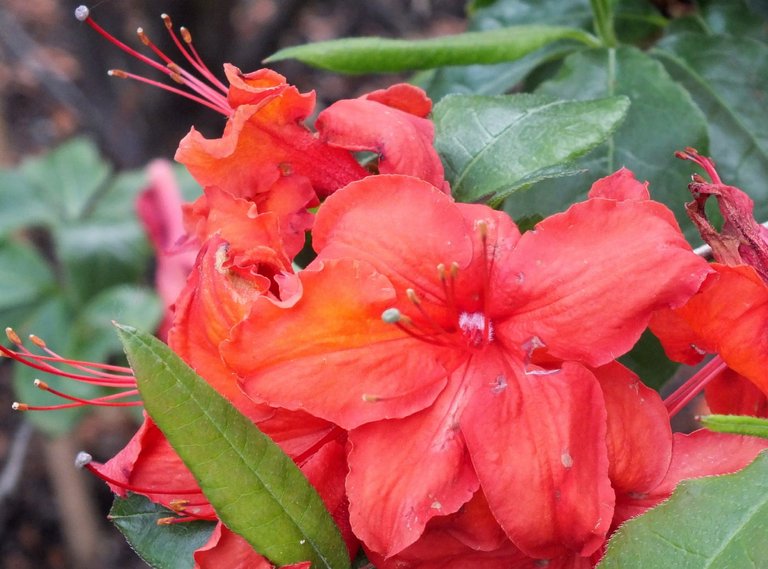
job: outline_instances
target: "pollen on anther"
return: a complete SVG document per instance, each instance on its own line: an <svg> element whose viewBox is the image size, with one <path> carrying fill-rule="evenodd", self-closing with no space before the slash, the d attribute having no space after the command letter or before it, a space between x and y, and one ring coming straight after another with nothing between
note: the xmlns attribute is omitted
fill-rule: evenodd
<svg viewBox="0 0 768 569"><path fill-rule="evenodd" d="M84 5L80 5L75 9L74 14L77 20L83 22L88 19L90 11L88 7Z"/></svg>
<svg viewBox="0 0 768 569"><path fill-rule="evenodd" d="M76 456L74 464L77 468L81 469L91 463L93 459L91 455L87 452L81 451Z"/></svg>
<svg viewBox="0 0 768 569"><path fill-rule="evenodd" d="M390 324L394 324L400 322L402 318L402 313L396 308L390 308L382 311L381 319L386 323Z"/></svg>

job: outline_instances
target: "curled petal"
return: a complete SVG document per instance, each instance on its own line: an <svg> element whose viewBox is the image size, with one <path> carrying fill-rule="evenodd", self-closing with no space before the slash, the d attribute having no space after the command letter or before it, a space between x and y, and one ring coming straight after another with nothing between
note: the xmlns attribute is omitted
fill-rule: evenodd
<svg viewBox="0 0 768 569"><path fill-rule="evenodd" d="M420 90L411 86L402 86L398 89L374 94L366 98L340 100L319 114L316 124L321 140L332 146L353 151L370 151L379 155L378 172L382 174L404 174L420 178L439 188L445 184L443 165L433 145L434 137L434 126L432 121L401 109L413 107L422 112L418 102L414 105L412 98L422 102L420 93L415 97L411 94ZM397 96L405 94L407 99L398 105Z"/></svg>
<svg viewBox="0 0 768 569"><path fill-rule="evenodd" d="M721 414L728 414L745 415L761 417L768 417L768 397L755 386L752 382L727 367L718 377L708 383L704 390L708 407L712 413Z"/></svg>
<svg viewBox="0 0 768 569"><path fill-rule="evenodd" d="M289 87L284 76L272 70L263 68L251 73L242 73L240 69L230 64L224 63L225 74L229 83L228 102L233 109L246 104L255 105L278 96ZM311 113L314 105L314 98L303 96L308 106L303 113Z"/></svg>

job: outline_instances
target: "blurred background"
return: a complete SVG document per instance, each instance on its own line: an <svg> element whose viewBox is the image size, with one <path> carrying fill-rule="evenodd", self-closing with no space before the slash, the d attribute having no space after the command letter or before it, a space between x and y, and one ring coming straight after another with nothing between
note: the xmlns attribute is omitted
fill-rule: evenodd
<svg viewBox="0 0 768 569"><path fill-rule="evenodd" d="M77 4L55 0L3 0L0 4L0 315L9 320L0 323L33 331L62 353L99 359L113 352L109 329L110 311L142 308L142 315L154 314L151 296L152 252L135 217L134 198L146 184L142 168L154 158L172 158L179 141L193 125L209 137L219 136L224 124L221 116L199 105L149 86L106 76L109 68L119 68L156 78L152 71L122 52L72 16ZM28 420L33 414L12 413L13 382L31 383L32 374L15 372L7 359L0 366L0 568L11 569L145 567L105 518L113 499L104 484L72 466L76 452L82 449L105 461L123 446L137 427L137 414L109 408L75 416L55 411L36 414L65 417ZM261 60L281 47L341 37L367 35L413 38L461 32L464 26L464 0L218 0L110 0L90 6L93 19L132 47L143 48L134 33L139 26L174 59L177 54L159 17L164 12L191 31L197 48L214 73L227 61L247 72L259 68ZM348 77L314 70L292 61L274 67L302 91L317 90L319 110L336 99L352 97L398 80L391 76ZM82 137L73 145L59 146L76 136ZM102 250L91 249L90 241L102 244Z"/></svg>

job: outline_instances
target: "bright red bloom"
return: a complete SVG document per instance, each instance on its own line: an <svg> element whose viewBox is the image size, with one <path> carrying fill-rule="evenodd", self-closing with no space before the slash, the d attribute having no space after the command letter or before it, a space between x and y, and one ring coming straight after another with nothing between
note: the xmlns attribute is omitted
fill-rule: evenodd
<svg viewBox="0 0 768 569"><path fill-rule="evenodd" d="M352 184L330 197L319 210L312 238L319 258L299 274L302 292L286 305L261 297L221 350L228 365L243 378L242 387L252 398L290 409L302 409L350 430L349 474L347 484L353 529L369 548L388 558L417 541L431 518L456 512L481 486L493 514L514 544L533 558L553 558L575 551L586 557L599 548L608 530L615 495L609 477L605 399L598 377L588 368L607 364L632 347L656 308L681 305L698 287L708 270L705 263L692 254L669 210L637 191L638 182L621 172L595 185L590 199L542 222L522 237L508 216L481 205L458 204L429 184L408 176L376 176ZM624 199L606 198L607 188Z"/></svg>
<svg viewBox="0 0 768 569"><path fill-rule="evenodd" d="M711 160L700 156L691 148L680 157L692 160L704 168L713 181L708 184L697 174L689 187L696 200L687 204L688 211L718 262L711 265L716 272L703 283L699 292L684 306L674 310L660 311L651 322L651 329L662 341L668 356L674 360L690 364L698 363L706 353L716 353L724 364L693 377L673 399L675 411L706 385L706 398L711 410L717 413L732 413L765 416L768 409L768 342L765 332L768 324L768 231L753 219L753 201L738 188L722 184ZM717 199L724 221L721 232L714 229L708 219L704 205L710 196Z"/></svg>

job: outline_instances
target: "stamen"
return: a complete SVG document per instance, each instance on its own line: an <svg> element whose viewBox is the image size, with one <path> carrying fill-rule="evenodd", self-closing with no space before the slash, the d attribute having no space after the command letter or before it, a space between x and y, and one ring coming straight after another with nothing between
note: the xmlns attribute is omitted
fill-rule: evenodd
<svg viewBox="0 0 768 569"><path fill-rule="evenodd" d="M704 387L726 369L727 365L720 356L715 356L694 375L675 391L664 400L664 402L670 416L673 417L689 403L692 399L702 391Z"/></svg>
<svg viewBox="0 0 768 569"><path fill-rule="evenodd" d="M74 11L77 19L86 23L98 33L121 50L172 79L177 81L181 78L180 82L199 95L197 96L165 86L161 83L115 69L109 74L117 77L135 80L158 87L190 99L229 117L233 112L225 96L228 91L225 85L215 77L211 71L203 63L196 51L192 48L186 49L173 31L171 20L164 14L163 20L172 39L184 57L204 79L211 83L212 87L177 65L151 41L142 28L137 29L137 34L141 42L152 50L154 54L163 61L164 65L140 53L114 37L95 22L90 16L90 12L86 6L80 6ZM192 36L188 34L190 41ZM172 64L173 70L169 68Z"/></svg>
<svg viewBox="0 0 768 569"><path fill-rule="evenodd" d="M695 148L688 147L683 151L674 152L676 157L683 160L690 160L704 169L713 184L723 184L716 170L714 161L708 157L701 156Z"/></svg>

